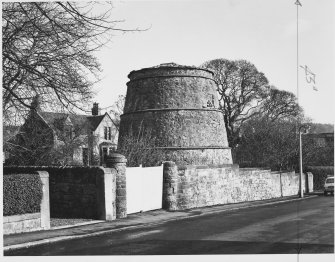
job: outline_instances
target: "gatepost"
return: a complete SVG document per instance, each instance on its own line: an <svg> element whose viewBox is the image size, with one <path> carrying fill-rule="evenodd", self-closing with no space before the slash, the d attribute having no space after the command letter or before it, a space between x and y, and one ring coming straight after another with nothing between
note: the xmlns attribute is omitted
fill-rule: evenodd
<svg viewBox="0 0 335 262"><path fill-rule="evenodd" d="M50 229L50 206L49 187L49 173L45 171L36 171L36 172L40 177L42 184L42 193L43 191L42 198L40 207L41 219L41 228L46 230L49 229Z"/></svg>
<svg viewBox="0 0 335 262"><path fill-rule="evenodd" d="M113 153L107 157L106 164L108 168L113 168L117 171L116 178L116 218L123 218L127 217L127 209L126 188L126 165L127 159L122 155L118 153Z"/></svg>

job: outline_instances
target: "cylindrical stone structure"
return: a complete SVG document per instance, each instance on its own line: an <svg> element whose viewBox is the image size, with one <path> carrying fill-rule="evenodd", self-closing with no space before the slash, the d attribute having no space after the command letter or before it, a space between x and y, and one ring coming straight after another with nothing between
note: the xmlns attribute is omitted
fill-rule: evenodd
<svg viewBox="0 0 335 262"><path fill-rule="evenodd" d="M115 200L116 208L116 218L123 218L127 217L127 208L126 187L126 164L127 160L123 155L116 153L112 153L107 157L106 164L107 167L116 169L117 172L116 177L116 196Z"/></svg>
<svg viewBox="0 0 335 262"><path fill-rule="evenodd" d="M136 134L145 130L150 130L150 135L154 138L155 148L164 151L165 161L173 161L179 164L232 164L231 150L228 144L223 112L218 109L217 85L213 78L213 72L206 69L170 63L131 72L128 76L130 80L127 84L127 93L125 102L124 113L121 117L119 137L119 146L122 146L123 140L129 133Z"/></svg>

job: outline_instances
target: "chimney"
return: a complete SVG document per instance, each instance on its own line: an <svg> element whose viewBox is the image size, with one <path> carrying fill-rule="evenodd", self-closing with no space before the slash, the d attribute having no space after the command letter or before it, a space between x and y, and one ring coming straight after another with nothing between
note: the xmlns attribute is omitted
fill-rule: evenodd
<svg viewBox="0 0 335 262"><path fill-rule="evenodd" d="M99 104L95 102L96 103L93 103L92 111L92 115L95 116L100 115Z"/></svg>
<svg viewBox="0 0 335 262"><path fill-rule="evenodd" d="M35 95L32 100L31 105L31 110L38 111L40 111L41 110L40 105L40 97L39 95Z"/></svg>

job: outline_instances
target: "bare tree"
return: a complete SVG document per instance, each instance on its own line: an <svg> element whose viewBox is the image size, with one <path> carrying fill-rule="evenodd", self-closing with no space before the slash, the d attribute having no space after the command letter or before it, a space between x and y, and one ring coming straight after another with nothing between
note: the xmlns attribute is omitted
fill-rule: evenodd
<svg viewBox="0 0 335 262"><path fill-rule="evenodd" d="M303 109L298 105L296 97L293 93L286 91L276 89L273 85L267 90L267 94L259 109L260 115L266 117L272 121L281 120L286 120L291 119L293 120L299 118L303 118Z"/></svg>
<svg viewBox="0 0 335 262"><path fill-rule="evenodd" d="M228 140L231 147L235 147L238 143L240 126L246 120L259 113L257 110L267 94L266 90L268 87L268 81L264 74L258 71L256 67L250 62L243 60L232 61L224 59L216 59L204 63L202 66L211 70L214 72L214 78L218 85L220 108L223 112L225 116L225 124L226 124Z"/></svg>
<svg viewBox="0 0 335 262"><path fill-rule="evenodd" d="M117 100L113 105L109 112L112 119L112 121L114 125L117 130L118 131L119 131L120 121L120 116L123 114L125 101L125 96L123 95L119 95Z"/></svg>
<svg viewBox="0 0 335 262"><path fill-rule="evenodd" d="M161 164L165 160L164 156L164 152L162 150L155 147L156 143L156 137L152 136L151 132L150 130L144 131L140 127L140 131L136 134L130 130L127 135L123 136L121 142L119 142L118 150L117 151L122 154L127 158L127 166L133 167L141 165L146 166L156 166Z"/></svg>
<svg viewBox="0 0 335 262"><path fill-rule="evenodd" d="M76 108L83 109L85 103L92 98L92 85L99 80L98 74L101 69L100 65L93 53L109 41L113 32L120 31L124 32L137 30L127 30L116 27L121 21L111 20L111 11L112 7L110 3L104 2L101 8L102 3L92 2L3 2L2 7L2 46L3 68L3 112L5 120L12 119L15 112L28 113L32 99L36 94L40 95L41 103L46 107L62 106L68 110L72 110ZM99 12L94 8L98 6L105 11Z"/></svg>

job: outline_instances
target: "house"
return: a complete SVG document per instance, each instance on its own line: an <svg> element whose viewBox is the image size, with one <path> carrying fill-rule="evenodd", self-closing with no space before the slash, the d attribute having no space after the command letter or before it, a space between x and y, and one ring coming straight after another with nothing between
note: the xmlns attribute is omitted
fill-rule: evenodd
<svg viewBox="0 0 335 262"><path fill-rule="evenodd" d="M108 113L101 114L97 103L93 103L92 116L65 113L47 112L41 111L38 106L33 108L27 118L12 142L16 148L10 152L12 157L9 162L14 164L35 165L55 164L58 165L105 165L106 156L111 152L116 150L117 140L117 131L113 124L112 120Z"/></svg>
<svg viewBox="0 0 335 262"><path fill-rule="evenodd" d="M312 140L315 145L320 148L327 147L332 147L334 142L334 133L330 133L332 132L328 133L318 133L306 134L305 136Z"/></svg>
<svg viewBox="0 0 335 262"><path fill-rule="evenodd" d="M311 166L334 166L334 132L329 132L327 133L313 133L304 135L302 139L303 143L303 158L306 165Z"/></svg>

